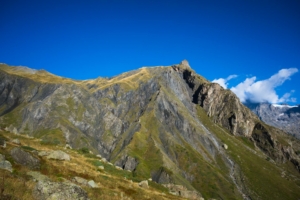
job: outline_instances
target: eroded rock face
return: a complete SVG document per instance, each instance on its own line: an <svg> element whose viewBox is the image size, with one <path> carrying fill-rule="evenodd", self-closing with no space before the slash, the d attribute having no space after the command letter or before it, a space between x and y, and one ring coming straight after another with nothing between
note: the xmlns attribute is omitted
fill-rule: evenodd
<svg viewBox="0 0 300 200"><path fill-rule="evenodd" d="M152 180L158 183L163 184L172 183L172 179L171 175L162 168L157 171L153 171L151 175L152 176Z"/></svg>
<svg viewBox="0 0 300 200"><path fill-rule="evenodd" d="M40 169L40 160L36 157L18 147L14 147L10 152L11 155L15 162L16 162L22 165L29 167L31 169Z"/></svg>
<svg viewBox="0 0 300 200"><path fill-rule="evenodd" d="M125 155L121 157L121 159L115 162L115 165L120 167L125 170L134 171L138 164L138 160L130 156L126 155Z"/></svg>
<svg viewBox="0 0 300 200"><path fill-rule="evenodd" d="M63 182L58 182L60 183L48 181L39 181L35 187L33 191L33 195L36 200L48 200L52 199L67 200L75 199L82 200L88 200L88 196L86 192L80 187L74 184Z"/></svg>

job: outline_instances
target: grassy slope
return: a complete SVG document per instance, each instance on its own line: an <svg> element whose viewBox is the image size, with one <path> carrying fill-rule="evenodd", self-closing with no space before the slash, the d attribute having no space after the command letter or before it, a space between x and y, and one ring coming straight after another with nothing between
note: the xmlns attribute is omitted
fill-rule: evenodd
<svg viewBox="0 0 300 200"><path fill-rule="evenodd" d="M229 132L215 124L208 118L204 110L199 106L197 106L199 118L208 129L214 133L223 142L229 146L227 152L234 161L239 165L244 176L244 182L252 192L251 197L254 199L296 199L300 197L300 175L290 163L282 164L279 165L267 160L269 159L253 146L252 142L245 138L232 136ZM281 176L283 171L286 171L286 177Z"/></svg>
<svg viewBox="0 0 300 200"><path fill-rule="evenodd" d="M158 200L163 199L182 199L182 198L168 194L167 190L160 185L149 181L150 187L149 189L144 189L139 187L137 182L143 180L142 177L137 176L130 172L116 169L115 167L101 161L94 154L83 154L75 150L66 150L56 146L43 144L40 140L31 138L24 137L21 135L14 135L0 129L0 136L10 140L17 137L21 142L22 148L27 151L38 150L55 150L60 149L68 153L71 157L71 161L58 161L41 158L41 173L48 176L53 181L59 182L65 179L70 180L75 176L79 176L89 180L92 179L101 187L97 189L89 188L85 186L80 186L85 190L86 190L90 199L120 199L121 197L135 199L154 199ZM1 148L0 153L6 156L6 159L12 163L13 167L13 173L0 169L0 188L5 190L3 194L11 195L15 198L28 199L32 199L32 190L36 184L26 173L29 169L18 164L14 163L9 153L10 149L18 145L7 142L7 148ZM104 170L97 169L100 165L104 166ZM5 184L1 184L3 180Z"/></svg>

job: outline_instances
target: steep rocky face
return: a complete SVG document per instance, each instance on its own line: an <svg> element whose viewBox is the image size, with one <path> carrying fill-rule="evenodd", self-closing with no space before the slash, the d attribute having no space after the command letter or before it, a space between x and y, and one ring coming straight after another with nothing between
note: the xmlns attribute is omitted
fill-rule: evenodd
<svg viewBox="0 0 300 200"><path fill-rule="evenodd" d="M246 103L245 105L263 121L267 124L279 128L284 131L290 134L299 139L300 139L300 106L279 105L266 103Z"/></svg>
<svg viewBox="0 0 300 200"><path fill-rule="evenodd" d="M250 165L252 161L247 159L252 156L260 162L265 163L264 155L279 163L285 163L289 161L299 168L299 157L295 152L300 151L300 144L296 141L291 141L281 131L266 125L257 118L251 111L241 104L239 100L231 91L225 90L217 84L211 83L195 73L190 67L187 60L177 65L166 67L143 68L108 79L98 79L86 81L75 81L54 76L45 72L31 71L5 66L0 67L0 117L1 127L19 134L27 134L41 139L43 144L64 146L68 144L73 148L79 148L86 147L124 169L132 171L135 175L152 179L157 182L184 185L189 191L198 190L206 198L254 198L265 194L257 192L247 173L246 167L236 165L242 159ZM240 149L252 155L244 159L244 154L231 154L233 146L228 146L228 153L224 148L224 142L234 136ZM247 142L240 145L240 138ZM227 130L232 134L229 136Z"/></svg>

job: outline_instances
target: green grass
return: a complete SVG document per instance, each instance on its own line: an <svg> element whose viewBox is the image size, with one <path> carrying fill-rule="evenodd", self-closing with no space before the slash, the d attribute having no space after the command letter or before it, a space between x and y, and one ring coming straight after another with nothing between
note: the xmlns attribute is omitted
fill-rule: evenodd
<svg viewBox="0 0 300 200"><path fill-rule="evenodd" d="M281 177L281 169L273 163L266 160L266 156L259 151L255 154L251 151L244 147L246 146L254 147L248 139L236 137L232 136L228 131L220 127L213 124L207 116L204 110L200 107L201 106L197 107L198 111L198 115L203 124L211 131L220 139L229 146L227 152L230 156L240 167L243 174L245 184L249 187L252 198L257 199L257 198L264 199L295 199L299 198L300 194L299 186L293 181ZM299 179L300 177L299 175L290 163L286 163L281 166L290 170L289 171L295 179Z"/></svg>

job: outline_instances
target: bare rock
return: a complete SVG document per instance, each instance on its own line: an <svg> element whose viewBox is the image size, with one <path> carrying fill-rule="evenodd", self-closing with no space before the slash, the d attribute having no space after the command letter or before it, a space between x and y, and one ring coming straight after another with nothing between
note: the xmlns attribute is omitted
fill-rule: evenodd
<svg viewBox="0 0 300 200"><path fill-rule="evenodd" d="M88 181L86 179L79 177L74 177L72 180L72 181L82 185L86 185L87 186L88 185Z"/></svg>
<svg viewBox="0 0 300 200"><path fill-rule="evenodd" d="M104 170L104 166L98 166L99 169Z"/></svg>
<svg viewBox="0 0 300 200"><path fill-rule="evenodd" d="M12 143L19 145L21 144L19 140L20 139L14 139L13 138Z"/></svg>
<svg viewBox="0 0 300 200"><path fill-rule="evenodd" d="M5 156L1 154L0 155L0 169L4 169L9 171L12 172L12 166L10 162L6 160L5 161Z"/></svg>
<svg viewBox="0 0 300 200"><path fill-rule="evenodd" d="M42 156L47 156L52 152L48 151L40 151L39 153L38 151L38 156L44 157Z"/></svg>
<svg viewBox="0 0 300 200"><path fill-rule="evenodd" d="M4 138L0 137L0 147L5 148L6 148L6 142Z"/></svg>
<svg viewBox="0 0 300 200"><path fill-rule="evenodd" d="M62 160L70 161L70 156L66 153L60 150L55 150L57 151L52 151L47 157L47 159Z"/></svg>
<svg viewBox="0 0 300 200"><path fill-rule="evenodd" d="M27 175L31 176L36 181L50 181L50 178L48 176L44 175L39 172L35 171L30 171L26 173L28 174Z"/></svg>
<svg viewBox="0 0 300 200"><path fill-rule="evenodd" d="M222 146L226 151L228 149L228 145L227 144L223 144Z"/></svg>
<svg viewBox="0 0 300 200"><path fill-rule="evenodd" d="M89 180L91 181L87 181L89 182L87 183L89 187L94 188L98 188L98 186L93 180Z"/></svg>
<svg viewBox="0 0 300 200"><path fill-rule="evenodd" d="M18 147L14 147L10 152L11 155L15 162L16 162L22 165L29 167L31 169L40 169L40 160L32 155L30 153L25 151Z"/></svg>
<svg viewBox="0 0 300 200"><path fill-rule="evenodd" d="M58 182L44 181L39 181L35 187L33 191L33 193L34 199L39 200L69 200L73 199L80 200L88 200L88 196L86 192L80 186L67 182L62 182L56 183Z"/></svg>
<svg viewBox="0 0 300 200"><path fill-rule="evenodd" d="M146 180L142 181L138 184L138 185L143 188L147 188L148 190L149 186L148 185L148 181Z"/></svg>

